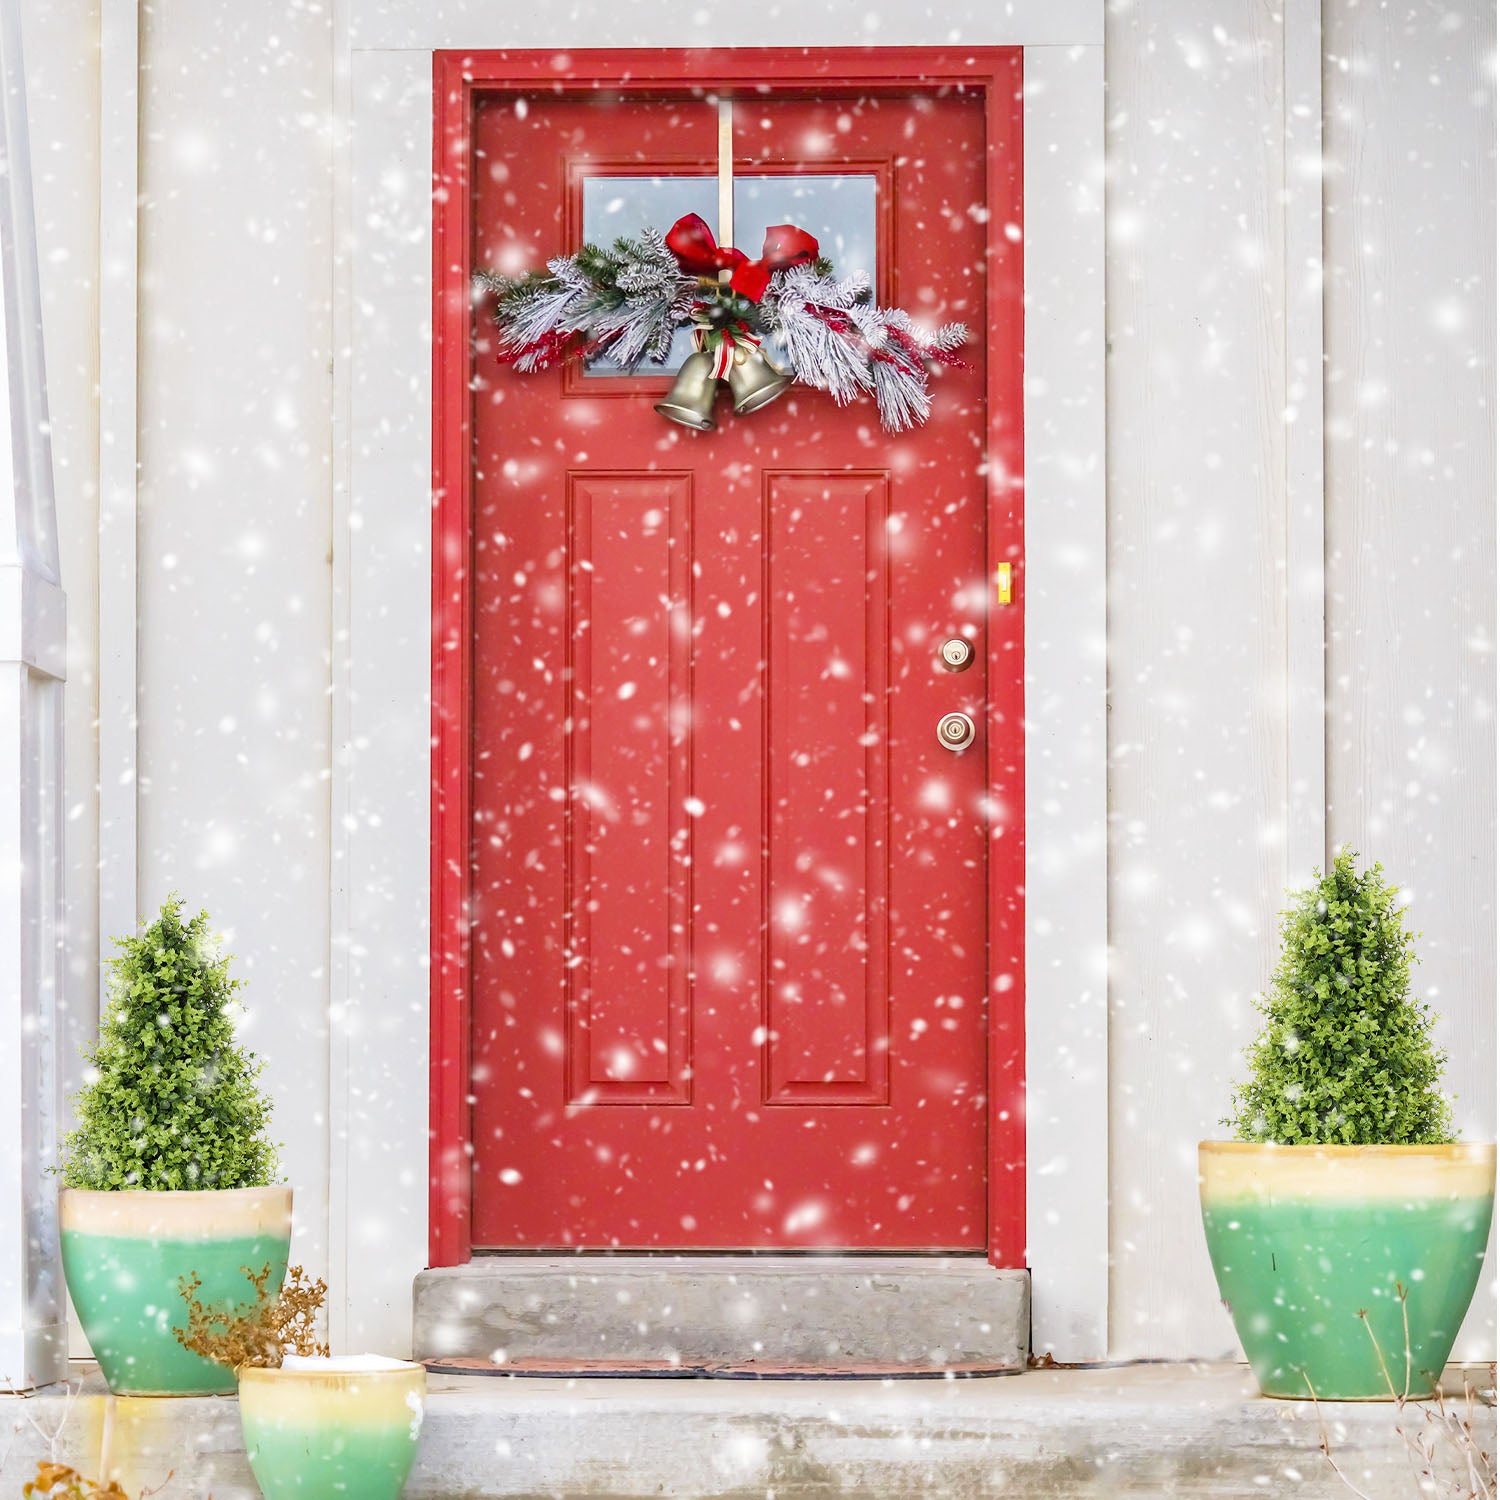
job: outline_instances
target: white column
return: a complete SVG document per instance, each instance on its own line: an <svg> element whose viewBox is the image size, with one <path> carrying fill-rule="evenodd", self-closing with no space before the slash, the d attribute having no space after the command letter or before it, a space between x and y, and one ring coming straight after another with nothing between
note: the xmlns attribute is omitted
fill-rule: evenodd
<svg viewBox="0 0 1500 1500"><path fill-rule="evenodd" d="M1027 1263L1031 1268L1033 1349L1066 1363L1100 1360L1108 1354L1109 1242L1108 798L1107 794L1105 408L1104 48L1079 45L1026 48L1024 133L1026 533L1026 893Z"/></svg>
<svg viewBox="0 0 1500 1500"><path fill-rule="evenodd" d="M0 1141L0 1389L28 1388L60 1378L66 1357L66 1329L55 1212L56 1184L46 1172L56 1161L58 999L62 986L63 807L62 752L65 604L60 582L46 405L40 304L18 7L0 5L0 155L8 168L0 177L0 282L3 286L3 397L0 401Z"/></svg>

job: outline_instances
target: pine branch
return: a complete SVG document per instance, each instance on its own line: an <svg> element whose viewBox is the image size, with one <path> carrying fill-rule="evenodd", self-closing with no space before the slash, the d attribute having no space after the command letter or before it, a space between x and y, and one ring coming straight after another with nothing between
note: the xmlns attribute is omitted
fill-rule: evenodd
<svg viewBox="0 0 1500 1500"><path fill-rule="evenodd" d="M665 359L676 329L695 320L705 296L697 278L684 274L660 232L648 227L636 238L621 235L608 248L586 243L574 254L552 258L547 273L509 279L485 271L475 275L476 290L493 297L499 357L524 372L545 369L561 360L605 353L629 370L643 359ZM816 262L775 273L762 303L746 307L745 318L757 331L773 337L797 381L828 392L837 405L847 404L863 393L874 396L883 427L897 433L926 420L930 410L927 363L959 364L953 352L968 338L964 325L952 322L930 333L916 326L904 311L878 307L865 271L835 279L830 262L821 256Z"/></svg>
<svg viewBox="0 0 1500 1500"><path fill-rule="evenodd" d="M494 297L493 318L499 333L498 356L524 373L548 368L561 359L586 357L604 351L630 369L646 357L665 357L676 327L690 319L696 281L684 275L660 234L648 228L639 239L620 237L609 249L586 243L575 253L550 259L546 273L508 279L486 271L475 274L476 288Z"/></svg>

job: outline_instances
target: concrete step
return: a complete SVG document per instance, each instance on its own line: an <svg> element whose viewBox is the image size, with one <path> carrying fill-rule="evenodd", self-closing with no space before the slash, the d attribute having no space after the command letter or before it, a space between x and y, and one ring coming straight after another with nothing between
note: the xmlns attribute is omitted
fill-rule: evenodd
<svg viewBox="0 0 1500 1500"><path fill-rule="evenodd" d="M1391 1405L1263 1401L1242 1366L1154 1365L1112 1369L1035 1371L1014 1377L917 1381L796 1381L434 1378L409 1500L645 1500L987 1500L1007 1494L1034 1500L1183 1499L1297 1495L1298 1500L1346 1500L1350 1492L1319 1451L1320 1418L1342 1471L1371 1500L1410 1500L1417 1492L1398 1424L1420 1436L1426 1419L1417 1405L1400 1417ZM73 1390L0 1398L0 1495L15 1496L40 1457L55 1457L90 1475L117 1478L131 1497L158 1484L157 1500L254 1500L258 1494L245 1459L234 1398L110 1398L93 1372ZM1480 1407L1474 1434L1486 1451L1495 1452L1495 1411ZM1439 1474L1451 1466L1440 1442Z"/></svg>
<svg viewBox="0 0 1500 1500"><path fill-rule="evenodd" d="M610 1361L624 1364L795 1368L814 1371L860 1369L1013 1372L1024 1368L1029 1346L1029 1277L1025 1271L998 1271L978 1257L846 1256L495 1256L482 1257L463 1266L425 1271L415 1281L413 1346L416 1359L464 1357L506 1363Z"/></svg>

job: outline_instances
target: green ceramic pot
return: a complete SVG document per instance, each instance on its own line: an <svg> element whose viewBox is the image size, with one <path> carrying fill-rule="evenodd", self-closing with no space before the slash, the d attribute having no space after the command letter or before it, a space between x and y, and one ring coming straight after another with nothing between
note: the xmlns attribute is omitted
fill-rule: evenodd
<svg viewBox="0 0 1500 1500"><path fill-rule="evenodd" d="M279 1291L286 1271L291 1229L291 1188L282 1186L218 1191L98 1191L63 1189L59 1201L62 1258L67 1284L89 1343L112 1392L130 1395L190 1395L228 1393L235 1389L234 1372L185 1350L172 1331L186 1326L186 1305L179 1293L180 1278L195 1273L203 1283L196 1296L205 1305L227 1309L247 1305L255 1294L243 1270L271 1266L270 1292Z"/></svg>
<svg viewBox="0 0 1500 1500"><path fill-rule="evenodd" d="M1406 1146L1288 1146L1206 1141L1200 1145L1200 1196L1208 1246L1220 1290L1263 1393L1273 1397L1360 1400L1432 1395L1454 1344L1480 1275L1493 1209L1496 1163L1494 1145Z"/></svg>
<svg viewBox="0 0 1500 1500"><path fill-rule="evenodd" d="M398 1500L413 1464L424 1414L425 1371L418 1363L362 1357L289 1359L281 1369L242 1367L239 1373L241 1423L250 1466L266 1500Z"/></svg>

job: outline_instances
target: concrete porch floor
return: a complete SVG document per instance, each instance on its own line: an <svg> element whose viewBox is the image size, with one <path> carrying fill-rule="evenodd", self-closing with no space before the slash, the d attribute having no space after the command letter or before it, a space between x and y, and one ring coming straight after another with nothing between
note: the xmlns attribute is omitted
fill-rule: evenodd
<svg viewBox="0 0 1500 1500"><path fill-rule="evenodd" d="M1260 1400L1244 1367L1224 1365L1138 1365L1098 1370L1049 1370L986 1379L894 1382L433 1378L419 1460L405 1494L413 1500L478 1500L483 1497L733 1500L902 1500L906 1497L1209 1497L1294 1495L1312 1500L1350 1494L1319 1452L1319 1425L1311 1404ZM110 1399L95 1368L85 1366L70 1387L0 1399L0 1494L11 1500L56 1440L56 1457L93 1476L106 1466L133 1498L149 1485L162 1500L253 1500L258 1494L245 1459L234 1399ZM1372 1500L1419 1495L1391 1405L1329 1403L1321 1409L1336 1455L1349 1478ZM1476 1431L1486 1452L1495 1452L1495 1408L1476 1410ZM1405 1419L1414 1431L1423 1418L1412 1406ZM1488 1367L1470 1372L1487 1386Z"/></svg>

